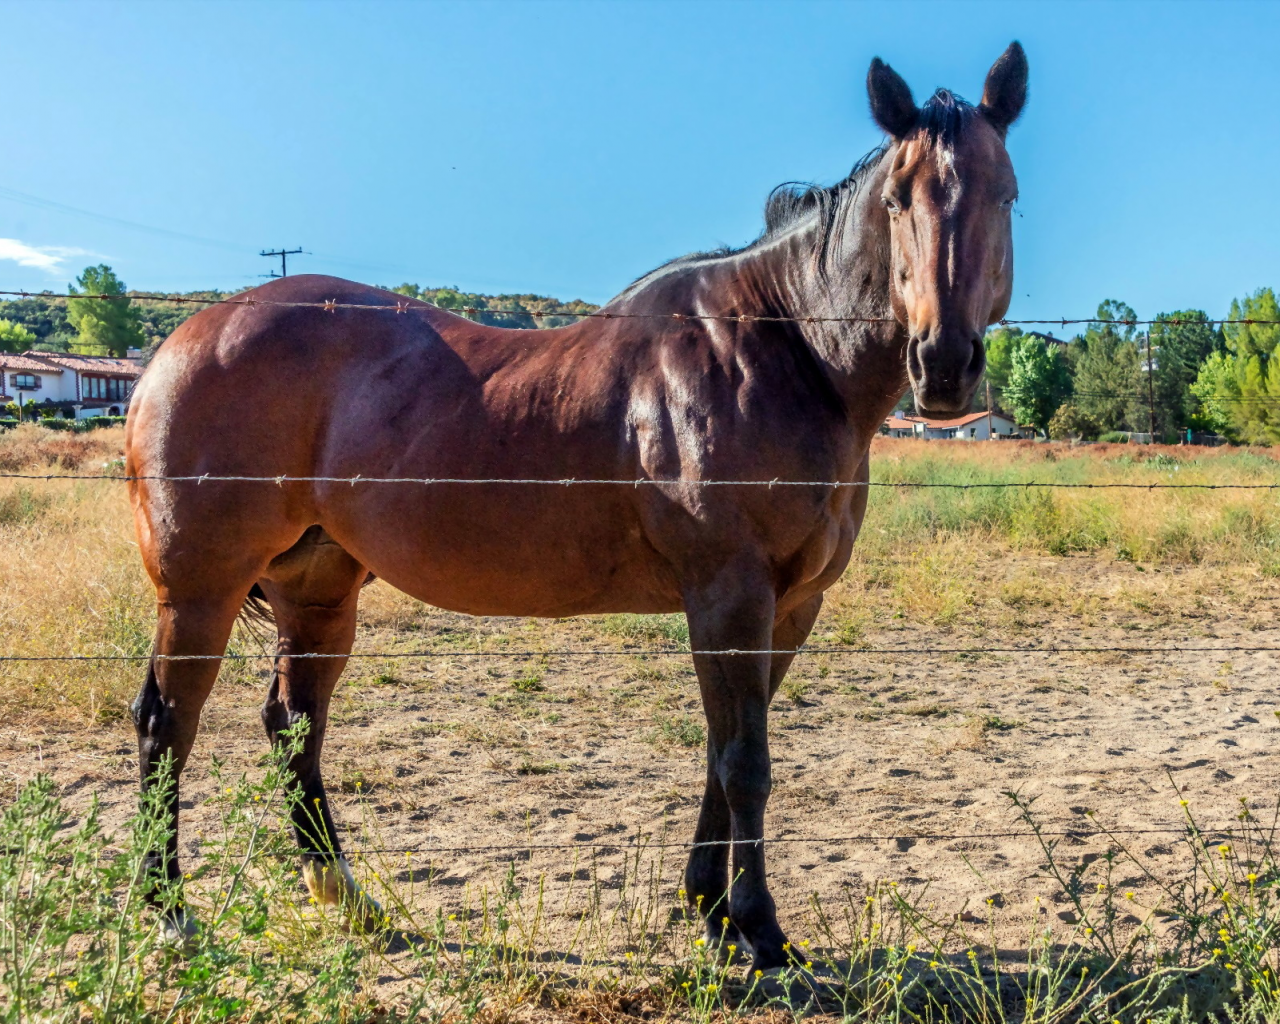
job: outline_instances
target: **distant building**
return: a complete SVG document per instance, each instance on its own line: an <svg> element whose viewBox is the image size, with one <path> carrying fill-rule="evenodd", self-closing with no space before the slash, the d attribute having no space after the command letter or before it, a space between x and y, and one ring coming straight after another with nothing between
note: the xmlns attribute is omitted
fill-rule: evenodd
<svg viewBox="0 0 1280 1024"><path fill-rule="evenodd" d="M20 354L0 354L0 406L21 400L22 404L32 401L43 410L54 409L65 418L82 418L101 415L125 415L134 386L143 369L137 360L67 353L27 352Z"/></svg>
<svg viewBox="0 0 1280 1024"><path fill-rule="evenodd" d="M893 437L940 439L986 440L992 436L988 431L989 424L996 437L1022 437L1021 432L1015 422L1003 414L992 411L989 422L987 411L970 413L953 419L936 419L896 412L885 420L880 433Z"/></svg>

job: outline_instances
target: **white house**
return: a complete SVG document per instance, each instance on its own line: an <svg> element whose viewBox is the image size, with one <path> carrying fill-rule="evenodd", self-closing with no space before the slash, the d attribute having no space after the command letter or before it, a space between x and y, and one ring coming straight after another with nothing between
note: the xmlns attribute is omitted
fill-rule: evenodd
<svg viewBox="0 0 1280 1024"><path fill-rule="evenodd" d="M993 432L996 437L1020 437L1021 433L1016 423L1003 414L992 412L989 417L986 411L974 412L952 419L937 419L906 414L899 411L886 418L880 431L892 437L911 437L927 439L949 439L986 440L991 438Z"/></svg>
<svg viewBox="0 0 1280 1024"><path fill-rule="evenodd" d="M82 418L101 415L123 415L127 410L134 385L143 371L137 360L66 353L27 352L20 354L0 354L0 407L21 398L23 404L31 400L42 408L53 408L64 418Z"/></svg>

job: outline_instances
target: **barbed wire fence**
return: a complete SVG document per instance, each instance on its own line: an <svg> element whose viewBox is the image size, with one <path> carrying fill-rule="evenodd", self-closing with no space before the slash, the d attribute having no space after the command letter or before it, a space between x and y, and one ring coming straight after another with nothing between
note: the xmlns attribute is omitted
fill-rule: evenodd
<svg viewBox="0 0 1280 1024"><path fill-rule="evenodd" d="M521 316L537 319L562 318L589 319L639 319L757 323L840 323L891 324L900 322L894 317L733 314L705 314L681 312L628 312L603 309L585 312L495 309L486 307L464 306L453 308L440 307L418 299L405 299L392 304L344 302L335 299L320 301L296 301L231 296L220 298L144 293L101 294L34 292L23 290L0 290L0 295L29 299L88 299L112 302L131 301L152 301L210 306L223 305L254 307L311 308L333 313L339 310L363 310L406 314L410 312ZM1081 318L1017 319L1002 318L991 326L1074 326L1092 324L1106 324L1122 326L1247 325L1280 325L1280 321L1250 318L1192 319L1173 318L1153 319L1114 319L1085 317Z"/></svg>
<svg viewBox="0 0 1280 1024"><path fill-rule="evenodd" d="M0 663L39 663L191 661L279 661L283 659L437 659L508 658L782 656L809 655L965 657L1024 655L1086 655L1109 654L1158 656L1197 653L1280 653L1280 645L1263 644L935 646L806 645L783 649L692 649L688 647L512 649L353 652L348 654L226 651L220 654L86 654L22 655L0 652ZM111 481L129 483L311 485L515 486L669 488L726 488L733 487L857 489L862 488L968 490L1010 489L1167 491L1172 490L1280 491L1280 483L1220 483L1009 481L966 482L822 480L735 480L675 478L399 477L202 474L179 475L0 472L0 479L32 481ZM659 850L742 845L810 844L824 846L902 842L986 841L1041 838L1078 840L1102 836L1183 835L1203 842L1240 833L1241 823L1208 827L1188 821L1131 828L1085 828L1060 825L1048 830L803 836L781 836L751 840L671 841L640 832L629 838L552 843L473 844L462 846L365 847L349 849L348 856L358 859L376 855L414 855L589 851ZM135 300L216 306L310 308L333 314L339 310L363 310L397 314L445 312L470 316L489 315L552 319L629 319L755 323L897 323L894 317L798 316L595 311L585 312L494 309L470 306L447 309L414 299L389 303L306 302L233 297L215 298L159 294L96 295L0 290L0 296L47 299ZM1000 319L998 326L1068 326L1103 324L1117 326L1280 325L1280 321L1247 318L1199 319L1113 320L1094 318ZM1280 396L1222 397L1212 401L1280 402ZM1144 393L1089 393L1080 397L1146 399Z"/></svg>

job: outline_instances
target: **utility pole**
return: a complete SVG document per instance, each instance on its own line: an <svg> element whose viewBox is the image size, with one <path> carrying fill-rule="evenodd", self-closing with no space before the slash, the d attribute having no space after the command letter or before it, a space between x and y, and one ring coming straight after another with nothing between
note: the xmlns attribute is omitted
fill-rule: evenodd
<svg viewBox="0 0 1280 1024"><path fill-rule="evenodd" d="M1152 354L1150 324L1146 336L1149 418L1150 443L1155 444L1155 425Z"/></svg>
<svg viewBox="0 0 1280 1024"><path fill-rule="evenodd" d="M988 440L994 440L993 425L991 388L989 379L985 381L986 393L987 420L988 430Z"/></svg>
<svg viewBox="0 0 1280 1024"><path fill-rule="evenodd" d="M277 274L273 272L265 276L274 278L287 276L287 256L290 255L304 253L300 247L293 250L260 251L260 255L264 257L279 257L281 260L281 272Z"/></svg>

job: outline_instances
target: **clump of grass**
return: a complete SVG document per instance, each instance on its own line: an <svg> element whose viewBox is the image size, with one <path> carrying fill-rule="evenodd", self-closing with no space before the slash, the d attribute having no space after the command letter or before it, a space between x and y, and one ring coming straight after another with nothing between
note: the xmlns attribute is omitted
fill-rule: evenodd
<svg viewBox="0 0 1280 1024"><path fill-rule="evenodd" d="M690 715L682 714L670 716L659 716L656 720L657 726L650 738L655 742L670 744L688 748L701 746L705 741L705 730L702 724Z"/></svg>
<svg viewBox="0 0 1280 1024"><path fill-rule="evenodd" d="M689 633L686 617L682 614L639 614L625 613L605 616L600 625L604 632L624 639L664 643L678 650L689 650Z"/></svg>
<svg viewBox="0 0 1280 1024"><path fill-rule="evenodd" d="M528 673L513 679L511 685L518 693L525 694L544 691L545 689L541 674L537 673Z"/></svg>
<svg viewBox="0 0 1280 1024"><path fill-rule="evenodd" d="M49 495L37 492L22 486L0 496L0 527L8 527L28 525L36 521L47 512L53 500Z"/></svg>
<svg viewBox="0 0 1280 1024"><path fill-rule="evenodd" d="M802 704L810 688L810 682L798 674L792 672L784 679L781 688L785 696L794 703L798 705Z"/></svg>

